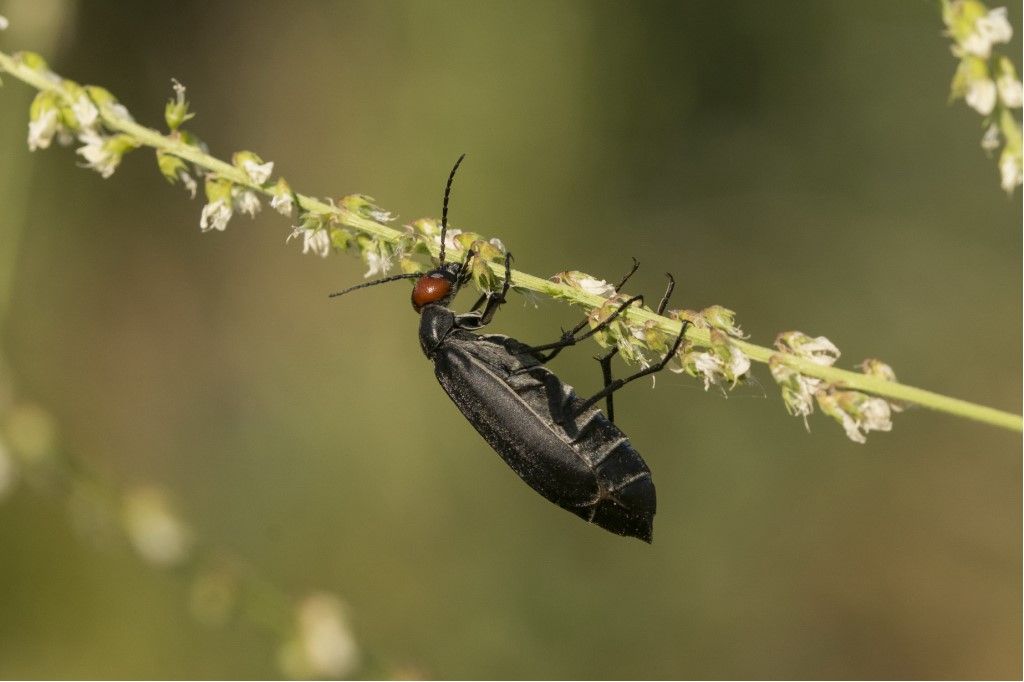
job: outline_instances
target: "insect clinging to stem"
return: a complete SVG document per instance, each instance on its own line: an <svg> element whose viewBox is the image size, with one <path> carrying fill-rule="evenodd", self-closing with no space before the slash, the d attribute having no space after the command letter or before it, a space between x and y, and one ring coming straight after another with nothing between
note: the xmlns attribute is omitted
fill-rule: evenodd
<svg viewBox="0 0 1024 682"><path fill-rule="evenodd" d="M604 321L584 332L587 318L552 343L531 346L505 335L475 333L490 323L511 287L511 253L505 256L504 278L500 291L483 293L467 313L457 314L449 307L462 286L468 282L474 252L471 246L460 263L446 261L445 245L449 198L454 177L465 156L461 155L450 172L444 190L438 265L428 272L394 275L351 287L331 296L402 279L416 279L411 295L413 308L420 314L419 339L423 352L433 363L437 380L465 417L520 478L548 500L586 520L616 534L652 541L656 496L650 470L624 433L613 422L613 394L629 383L662 370L681 347L689 322L684 322L669 351L658 362L623 379L612 379L611 362L617 347L600 357L604 387L588 399L577 396L574 390L544 366L563 350L603 330L630 306L642 302L641 295L624 300ZM657 311L663 314L674 285L672 276ZM639 266L635 265L616 287L617 292ZM596 406L603 400L607 405L607 416Z"/></svg>

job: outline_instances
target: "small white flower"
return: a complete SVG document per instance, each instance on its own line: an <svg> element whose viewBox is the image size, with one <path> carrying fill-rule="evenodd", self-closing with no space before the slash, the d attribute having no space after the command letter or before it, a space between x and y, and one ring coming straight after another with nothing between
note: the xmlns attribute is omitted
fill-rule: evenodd
<svg viewBox="0 0 1024 682"><path fill-rule="evenodd" d="M252 159L248 159L243 162L243 168L246 173L253 182L260 185L264 184L270 177L273 171L274 166L274 162L258 163Z"/></svg>
<svg viewBox="0 0 1024 682"><path fill-rule="evenodd" d="M52 108L47 110L36 119L29 122L29 128L27 141L30 151L34 151L38 149L45 149L49 147L58 129L58 112L56 108Z"/></svg>
<svg viewBox="0 0 1024 682"><path fill-rule="evenodd" d="M986 130L983 136L981 143L982 148L987 151L990 152L998 149L1001 143L1001 136L998 125L992 123Z"/></svg>
<svg viewBox="0 0 1024 682"><path fill-rule="evenodd" d="M990 11L985 16L978 19L974 25L974 29L961 43L963 52L985 59L991 56L992 44L1008 42L1012 37L1013 32L1012 27L1007 18L1007 8L997 8Z"/></svg>
<svg viewBox="0 0 1024 682"><path fill-rule="evenodd" d="M205 232L212 230L224 231L233 214L232 208L228 202L223 199L218 200L205 205L202 210L200 225L202 231Z"/></svg>
<svg viewBox="0 0 1024 682"><path fill-rule="evenodd" d="M1001 185L1002 189L1007 192L1013 192L1016 187L1022 184L1022 174L1021 161L1019 157L1011 153L1004 153L1000 161Z"/></svg>
<svg viewBox="0 0 1024 682"><path fill-rule="evenodd" d="M860 428L866 433L873 431L881 431L886 432L891 431L892 427L891 416L891 409L889 404L885 399L874 397L864 403L860 411Z"/></svg>
<svg viewBox="0 0 1024 682"><path fill-rule="evenodd" d="M954 46L953 51L954 55L960 56L964 53L987 59L991 53L991 41L975 30L961 43L962 53Z"/></svg>
<svg viewBox="0 0 1024 682"><path fill-rule="evenodd" d="M774 379L779 384L786 409L791 415L801 417L805 425L805 429L810 430L807 418L814 410L815 397L823 382L819 379L802 375L798 371L783 364L778 356L774 356L769 363L770 370Z"/></svg>
<svg viewBox="0 0 1024 682"><path fill-rule="evenodd" d="M703 352L695 356L694 362L694 366L697 372L704 383L704 387L707 392L711 384L717 383L718 379L722 372L724 366L721 360L714 354L707 352Z"/></svg>
<svg viewBox="0 0 1024 682"><path fill-rule="evenodd" d="M187 171L179 171L178 176L179 180L189 193L191 198L195 198L197 191L197 182Z"/></svg>
<svg viewBox="0 0 1024 682"><path fill-rule="evenodd" d="M979 19L975 25L975 31L985 37L991 44L1008 42L1012 39L1013 31L1012 26L1007 18L1007 8L1001 7L990 10L987 15Z"/></svg>
<svg viewBox="0 0 1024 682"><path fill-rule="evenodd" d="M728 373L733 379L733 386L742 377L746 375L749 371L751 366L751 362L748 356L737 348L730 348L731 356L728 369Z"/></svg>
<svg viewBox="0 0 1024 682"><path fill-rule="evenodd" d="M326 228L312 231L307 230L304 236L303 249L303 254L310 252L323 258L326 258L330 254L331 240Z"/></svg>
<svg viewBox="0 0 1024 682"><path fill-rule="evenodd" d="M270 206L283 215L289 216L293 213L294 202L292 194L289 192L281 192L271 197Z"/></svg>
<svg viewBox="0 0 1024 682"><path fill-rule="evenodd" d="M132 122L134 120L127 108L119 102L115 102L107 104L107 112L114 117L125 121Z"/></svg>
<svg viewBox="0 0 1024 682"><path fill-rule="evenodd" d="M121 160L121 155L114 152L108 144L108 139L92 130L87 129L79 136L79 140L86 143L75 151L85 159L87 167L97 171L104 178L108 178L113 174Z"/></svg>
<svg viewBox="0 0 1024 682"><path fill-rule="evenodd" d="M72 110L81 128L84 129L92 128L97 122L99 115L99 111L89 98L83 94L72 104Z"/></svg>
<svg viewBox="0 0 1024 682"><path fill-rule="evenodd" d="M839 350L830 340L823 336L812 338L798 331L783 332L776 337L775 347L781 351L795 354L823 366L832 366L841 355Z"/></svg>
<svg viewBox="0 0 1024 682"><path fill-rule="evenodd" d="M386 254L382 254L379 249L371 249L363 253L364 259L368 267L367 271L363 274L365 279L379 274L386 274L392 266L391 258Z"/></svg>
<svg viewBox="0 0 1024 682"><path fill-rule="evenodd" d="M131 492L126 496L123 515L124 525L130 541L138 553L147 561L160 566L172 566L181 562L187 557L191 544L191 533L171 510L164 496L158 489L143 488Z"/></svg>
<svg viewBox="0 0 1024 682"><path fill-rule="evenodd" d="M849 439L860 444L866 444L866 437L861 431L857 422L851 415L845 412L840 411L834 413L840 422Z"/></svg>
<svg viewBox="0 0 1024 682"><path fill-rule="evenodd" d="M616 294L614 285L610 284L604 280L599 279L589 276L580 277L576 282L580 289L589 294L601 296L606 298Z"/></svg>
<svg viewBox="0 0 1024 682"><path fill-rule="evenodd" d="M832 417L841 424L850 440L862 444L866 442L866 434L873 431L888 431L892 430L891 408L888 402L883 399L854 391L822 391L815 396L822 411Z"/></svg>
<svg viewBox="0 0 1024 682"><path fill-rule="evenodd" d="M0 31L5 30L9 27L9 20L1 14L0 16Z"/></svg>
<svg viewBox="0 0 1024 682"><path fill-rule="evenodd" d="M330 254L331 240L327 229L308 229L301 226L293 226L293 230L286 240L286 243L297 237L302 237L303 241L303 254L312 253L325 259Z"/></svg>
<svg viewBox="0 0 1024 682"><path fill-rule="evenodd" d="M997 96L997 91L996 84L991 80L987 78L975 79L969 83L965 97L966 103L972 108L984 116L989 115L995 107Z"/></svg>
<svg viewBox="0 0 1024 682"><path fill-rule="evenodd" d="M254 217L261 209L261 204L258 196L254 191L246 189L239 189L234 192L234 200L235 206L239 212Z"/></svg>
<svg viewBox="0 0 1024 682"><path fill-rule="evenodd" d="M1022 83L1010 74L1003 74L996 81L999 96L1005 106L1012 108L1021 108L1024 97L1024 88L1022 88Z"/></svg>
<svg viewBox="0 0 1024 682"><path fill-rule="evenodd" d="M825 366L831 366L840 356L840 350L829 340L823 336L819 336L802 346L800 354L808 358L817 364Z"/></svg>
<svg viewBox="0 0 1024 682"><path fill-rule="evenodd" d="M452 228L448 228L445 233L445 248L449 251L458 250L461 248L460 244L455 240L463 231L459 229ZM438 242L440 239L440 235L438 235Z"/></svg>

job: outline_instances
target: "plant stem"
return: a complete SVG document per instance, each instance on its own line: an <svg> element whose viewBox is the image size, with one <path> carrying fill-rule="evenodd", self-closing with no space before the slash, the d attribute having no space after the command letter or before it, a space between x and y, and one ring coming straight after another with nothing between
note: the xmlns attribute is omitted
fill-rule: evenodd
<svg viewBox="0 0 1024 682"><path fill-rule="evenodd" d="M1018 415L857 372L821 365L804 358L731 338L732 343L753 360L767 364L772 357L806 376L818 378L838 387L865 392L890 400L916 404L927 408L1018 432L1024 431L1024 420ZM243 171L176 138L112 114L107 107L99 107L105 127L130 135L143 145L172 154L214 173L232 182L269 196L273 195L271 189L255 184ZM407 236L405 232L367 218L359 214L306 195L295 194L300 209L321 214L333 214L337 223L393 243ZM566 300L591 308L602 306L607 299L513 269L512 282L515 287ZM43 71L31 68L18 59L0 51L0 69L38 89L52 91L70 99L63 83ZM637 307L629 307L623 315L636 322L653 321L662 330L671 335L679 334L680 322ZM710 331L692 326L687 331L687 339L706 345L710 342ZM503 264L489 263L496 276L503 277Z"/></svg>

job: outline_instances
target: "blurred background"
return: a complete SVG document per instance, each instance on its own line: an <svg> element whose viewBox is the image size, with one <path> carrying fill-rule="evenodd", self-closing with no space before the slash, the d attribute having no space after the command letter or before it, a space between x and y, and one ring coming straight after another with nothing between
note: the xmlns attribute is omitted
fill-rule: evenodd
<svg viewBox="0 0 1024 682"><path fill-rule="evenodd" d="M32 89L6 76L0 95L4 398L60 442L57 448L97 481L85 498L141 489L141 505L172 506L208 556L222 556L279 602L324 590L341 598L359 662L344 674L462 678L1012 678L1021 676L1021 436L921 409L896 416L894 432L852 444L828 417L789 418L765 366L754 368L760 383L724 398L686 377L667 374L620 394L616 418L653 470L660 501L653 546L607 534L544 501L513 475L445 398L417 344L417 321L401 283L330 302L325 294L360 281L364 267L355 257L300 257L288 220L267 209L254 221L236 215L225 233L200 234L200 207L159 177L149 149L130 154L112 179L78 168L73 150L28 153L24 137ZM364 191L405 221L438 214L444 177L459 152L469 153L452 197L454 226L502 238L524 271L543 276L574 268L613 280L640 259L630 292L660 293L666 269L677 276L676 307L725 305L758 344L790 328L827 336L843 350L843 368L879 356L907 383L1019 413L1021 409L1021 196L1002 193L995 162L982 152L980 117L961 103L946 106L954 67L936 2L719 3L509 2L123 2L8 0L0 9L12 22L1 48L39 50L61 75L110 88L141 122L160 128L172 76L186 84L197 117L189 126L223 159L239 148L256 150L301 193L335 197ZM225 608L221 618L196 618L197 572L82 530L82 490L24 475L0 499L0 677L276 677L288 626L266 627L265 610ZM540 344L581 314L552 300L529 307L516 298L492 328ZM601 384L592 345L560 356L555 371L585 394Z"/></svg>

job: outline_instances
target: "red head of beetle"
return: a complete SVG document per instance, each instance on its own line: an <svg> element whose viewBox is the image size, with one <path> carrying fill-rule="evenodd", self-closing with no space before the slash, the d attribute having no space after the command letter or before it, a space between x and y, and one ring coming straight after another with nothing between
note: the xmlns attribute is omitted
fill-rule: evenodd
<svg viewBox="0 0 1024 682"><path fill-rule="evenodd" d="M451 294L453 283L444 273L435 271L427 274L419 278L414 287L411 298L414 309L418 312L426 305L443 301Z"/></svg>

